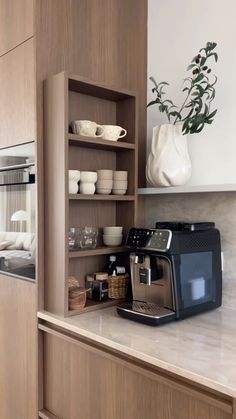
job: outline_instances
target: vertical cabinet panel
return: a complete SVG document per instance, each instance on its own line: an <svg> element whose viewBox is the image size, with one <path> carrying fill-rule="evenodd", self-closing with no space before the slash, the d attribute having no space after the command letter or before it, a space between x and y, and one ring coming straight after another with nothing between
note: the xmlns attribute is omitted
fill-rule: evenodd
<svg viewBox="0 0 236 419"><path fill-rule="evenodd" d="M141 369L133 367L117 358L108 356L88 346L66 337L61 334L60 337L45 333L44 338L45 382L45 408L61 419L196 419L231 419L231 407L223 403L221 408L215 399L210 397L205 397L196 390L191 392L184 384L175 388L175 384L152 374L149 376Z"/></svg>
<svg viewBox="0 0 236 419"><path fill-rule="evenodd" d="M32 283L6 276L0 274L0 337L1 341L0 346L0 419L32 419L36 418L37 399L36 394L37 388L36 357L37 343L36 300L36 285Z"/></svg>
<svg viewBox="0 0 236 419"><path fill-rule="evenodd" d="M0 107L0 147L2 147L35 140L36 134L36 96L35 86L34 41L35 40L31 39L7 54L0 58L0 90L1 94Z"/></svg>
<svg viewBox="0 0 236 419"><path fill-rule="evenodd" d="M4 54L24 41L30 37L34 35L34 0L0 0L0 56Z"/></svg>

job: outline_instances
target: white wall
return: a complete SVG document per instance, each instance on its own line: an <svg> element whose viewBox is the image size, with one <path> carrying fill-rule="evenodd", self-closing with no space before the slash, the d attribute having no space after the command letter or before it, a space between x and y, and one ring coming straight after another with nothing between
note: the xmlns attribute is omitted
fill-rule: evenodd
<svg viewBox="0 0 236 419"><path fill-rule="evenodd" d="M185 70L191 60L201 47L205 46L207 41L214 41L218 43L217 51L220 59L215 66L215 72L219 78L216 87L216 99L213 105L217 107L218 111L212 125L205 126L203 132L189 136L189 148L192 161L192 177L188 184L211 184L236 183L236 65L235 29L236 25L236 0L221 1L217 0L200 0L196 1L190 0L149 0L148 45L148 76L154 76L157 81L167 81L172 85L168 89L170 98L178 104L182 103L181 87L183 79L188 74ZM156 106L148 108L148 152L150 144L153 126L157 125L164 121ZM151 83L148 82L148 99L155 98L151 93Z"/></svg>

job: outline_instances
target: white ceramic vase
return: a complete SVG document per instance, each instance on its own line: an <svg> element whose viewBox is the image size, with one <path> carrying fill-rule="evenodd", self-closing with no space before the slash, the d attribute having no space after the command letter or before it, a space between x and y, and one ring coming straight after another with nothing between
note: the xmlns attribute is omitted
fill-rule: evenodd
<svg viewBox="0 0 236 419"><path fill-rule="evenodd" d="M153 134L151 148L146 168L146 177L149 183L153 186L164 186L164 187L184 185L189 179L191 175L191 162L188 151L187 140L187 136L182 134L182 124L175 125L171 124L162 124L164 125L157 126L153 128Z"/></svg>

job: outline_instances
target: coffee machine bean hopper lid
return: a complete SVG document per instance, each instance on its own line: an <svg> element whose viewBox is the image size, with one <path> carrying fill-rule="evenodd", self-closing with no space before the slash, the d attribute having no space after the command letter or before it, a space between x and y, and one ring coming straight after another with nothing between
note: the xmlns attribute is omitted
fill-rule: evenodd
<svg viewBox="0 0 236 419"><path fill-rule="evenodd" d="M213 222L190 222L170 221L162 221L160 222L156 222L156 229L167 229L173 231L195 231L206 230L211 229L215 227L215 223Z"/></svg>

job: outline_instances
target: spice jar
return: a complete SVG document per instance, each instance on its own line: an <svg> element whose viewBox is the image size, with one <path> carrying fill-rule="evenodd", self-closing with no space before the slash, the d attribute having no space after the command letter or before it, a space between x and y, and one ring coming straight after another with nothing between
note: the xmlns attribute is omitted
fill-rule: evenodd
<svg viewBox="0 0 236 419"><path fill-rule="evenodd" d="M108 299L108 274L104 272L98 272L100 273L95 273L95 280L93 281L92 298L95 301L104 301Z"/></svg>

